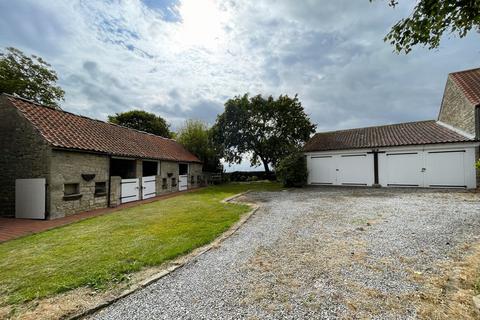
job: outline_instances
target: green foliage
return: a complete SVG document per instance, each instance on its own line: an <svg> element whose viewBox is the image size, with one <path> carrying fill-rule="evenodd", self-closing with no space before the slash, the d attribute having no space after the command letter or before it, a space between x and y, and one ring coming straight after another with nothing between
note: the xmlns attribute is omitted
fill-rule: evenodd
<svg viewBox="0 0 480 320"><path fill-rule="evenodd" d="M418 0L412 14L407 18L402 19L394 25L384 40L392 44L397 52L403 52L407 53L411 51L412 47L418 44L426 46L430 49L438 48L442 37L446 32L457 35L461 38L466 36L473 29L479 30L480 24L480 1L476 0ZM390 6L394 7L398 4L398 0L389 0Z"/></svg>
<svg viewBox="0 0 480 320"><path fill-rule="evenodd" d="M307 181L308 172L307 169L306 160L304 154L298 152L287 156L280 161L276 169L277 178L282 182L284 186L289 187L300 187L304 185Z"/></svg>
<svg viewBox="0 0 480 320"><path fill-rule="evenodd" d="M40 57L33 55L30 57L25 56L23 52L13 47L9 47L0 53L0 93L16 94L20 96L37 102L46 105L58 107L58 102L63 100L65 92L58 86L55 85L58 78L56 73L51 67L51 65L46 62Z"/></svg>
<svg viewBox="0 0 480 320"><path fill-rule="evenodd" d="M476 168L480 170L480 160L478 160L475 165L476 167Z"/></svg>
<svg viewBox="0 0 480 320"><path fill-rule="evenodd" d="M280 184L262 182L264 183L232 184L209 187L195 192L182 195L173 198L119 210L112 214L103 215L37 234L6 242L0 244L0 307L10 304L16 304L53 295L80 287L87 286L100 290L118 282L127 281L130 273L138 271L145 267L158 265L210 242L236 222L250 208L245 205L219 202L223 199L248 190L280 190Z"/></svg>
<svg viewBox="0 0 480 320"><path fill-rule="evenodd" d="M142 110L133 110L121 113L117 113L113 116L108 116L108 121L111 123L121 125L130 128L150 133L167 138L171 138L172 134L169 129L169 125L167 123L163 118L152 113L147 112Z"/></svg>
<svg viewBox="0 0 480 320"><path fill-rule="evenodd" d="M209 172L215 172L222 171L222 167L220 161L220 157L212 140L211 132L206 123L199 120L187 120L184 125L177 134L177 141L183 145L188 150L197 156L203 163L203 170Z"/></svg>
<svg viewBox="0 0 480 320"><path fill-rule="evenodd" d="M215 124L212 129L215 143L219 146L226 161L232 163L240 163L244 155L251 155L251 165L263 164L266 172L270 172L269 165L276 166L279 160L288 154L300 149L317 127L311 123L296 94L293 99L284 94L275 99L271 96L264 98L260 95L250 97L246 94L228 100L225 104L225 111L218 116Z"/></svg>

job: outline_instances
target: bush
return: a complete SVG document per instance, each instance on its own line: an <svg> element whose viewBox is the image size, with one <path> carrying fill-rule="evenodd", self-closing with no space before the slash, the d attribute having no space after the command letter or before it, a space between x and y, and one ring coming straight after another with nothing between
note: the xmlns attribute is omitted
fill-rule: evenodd
<svg viewBox="0 0 480 320"><path fill-rule="evenodd" d="M288 156L281 160L278 165L276 169L276 173L279 180L284 186L289 187L302 187L306 183L308 174L307 169L305 156L301 153L296 153Z"/></svg>

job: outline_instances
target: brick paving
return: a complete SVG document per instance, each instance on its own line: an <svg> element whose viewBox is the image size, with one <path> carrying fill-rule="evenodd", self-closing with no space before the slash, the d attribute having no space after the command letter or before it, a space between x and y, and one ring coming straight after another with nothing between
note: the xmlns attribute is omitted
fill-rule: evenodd
<svg viewBox="0 0 480 320"><path fill-rule="evenodd" d="M42 220L24 219L6 218L0 217L0 243L3 242L21 237L31 234L42 232L53 228L65 225L92 217L114 212L122 209L166 199L178 196L187 193L196 191L203 188L190 189L190 190L172 193L151 198L123 204L114 208L105 208L84 212L53 220Z"/></svg>

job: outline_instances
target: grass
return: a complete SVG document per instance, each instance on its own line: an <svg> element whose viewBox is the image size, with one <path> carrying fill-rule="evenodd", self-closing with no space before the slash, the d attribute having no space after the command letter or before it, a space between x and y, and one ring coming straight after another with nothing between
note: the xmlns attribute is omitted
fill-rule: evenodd
<svg viewBox="0 0 480 320"><path fill-rule="evenodd" d="M226 203L219 203L222 199L247 190L280 190L279 184L262 182L264 183L232 184L210 187L199 191L160 201L120 210L114 213L85 220L59 228L0 244L0 306L23 303L34 299L47 297L79 287L88 286L100 289L110 284L125 280L129 274L145 267L158 265L210 242L236 222L250 208L246 205Z"/></svg>

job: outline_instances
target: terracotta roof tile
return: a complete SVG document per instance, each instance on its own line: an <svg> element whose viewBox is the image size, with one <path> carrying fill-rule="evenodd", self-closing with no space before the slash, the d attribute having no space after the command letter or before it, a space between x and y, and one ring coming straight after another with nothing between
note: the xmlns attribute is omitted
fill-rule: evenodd
<svg viewBox="0 0 480 320"><path fill-rule="evenodd" d="M304 151L320 151L350 149L371 148L426 144L475 141L438 123L434 120L427 121L423 121L362 128L337 131L320 133L315 134L305 145Z"/></svg>
<svg viewBox="0 0 480 320"><path fill-rule="evenodd" d="M470 102L476 106L480 104L480 67L475 69L467 70L456 72L450 74L451 77L462 91Z"/></svg>
<svg viewBox="0 0 480 320"><path fill-rule="evenodd" d="M200 162L199 159L174 140L132 129L77 115L45 106L20 98L4 94L7 100L23 114L49 143L55 147L104 153L119 156L189 162Z"/></svg>

